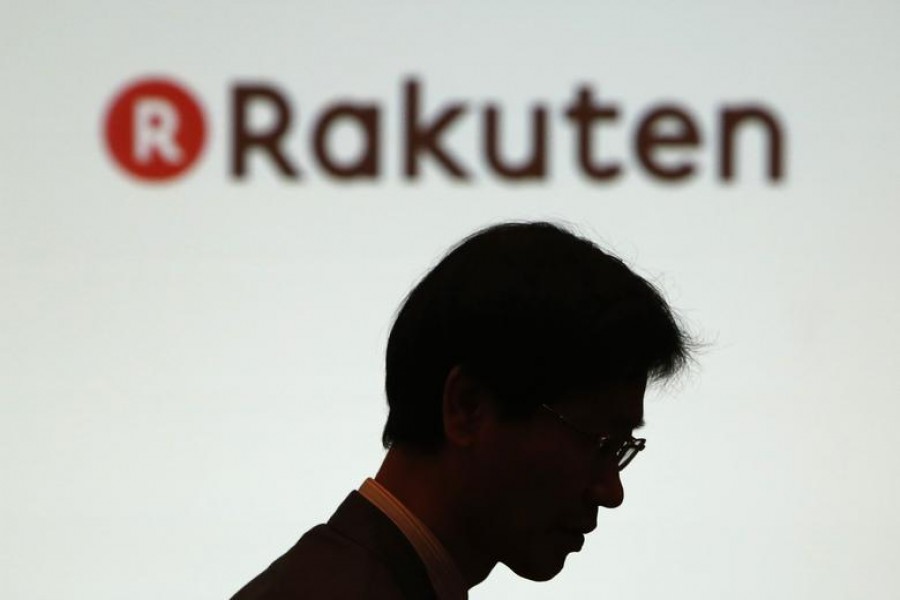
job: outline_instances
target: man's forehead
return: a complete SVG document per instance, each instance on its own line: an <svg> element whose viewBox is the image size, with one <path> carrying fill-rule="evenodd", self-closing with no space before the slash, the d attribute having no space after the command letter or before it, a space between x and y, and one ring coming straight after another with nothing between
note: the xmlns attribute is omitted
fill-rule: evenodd
<svg viewBox="0 0 900 600"><path fill-rule="evenodd" d="M598 390L573 394L557 404L558 408L565 409L572 419L578 419L586 426L594 425L598 427L613 428L617 430L634 430L644 425L643 412L643 399L646 386L644 382L607 385Z"/></svg>

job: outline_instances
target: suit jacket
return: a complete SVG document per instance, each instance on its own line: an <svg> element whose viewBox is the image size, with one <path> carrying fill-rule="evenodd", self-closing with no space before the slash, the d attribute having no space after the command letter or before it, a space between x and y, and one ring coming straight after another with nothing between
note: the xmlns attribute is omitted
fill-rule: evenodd
<svg viewBox="0 0 900 600"><path fill-rule="evenodd" d="M423 563L408 540L389 518L355 490L347 497L327 523L318 525L305 533L293 547L234 595L231 600L436 600L436 596Z"/></svg>

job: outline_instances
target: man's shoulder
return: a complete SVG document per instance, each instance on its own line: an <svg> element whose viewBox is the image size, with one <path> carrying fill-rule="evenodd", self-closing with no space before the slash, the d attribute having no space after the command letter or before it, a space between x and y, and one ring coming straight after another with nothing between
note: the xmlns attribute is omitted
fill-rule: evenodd
<svg viewBox="0 0 900 600"><path fill-rule="evenodd" d="M382 598L386 600L402 600L404 596L393 580L391 570L381 559L366 548L336 531L328 524L321 524L306 532L295 545L237 593L231 600L275 600L328 598L335 600L373 598Z"/></svg>
<svg viewBox="0 0 900 600"><path fill-rule="evenodd" d="M358 493L353 492L344 501L327 524L320 524L307 531L294 546L239 591L231 600L283 600L304 599L353 600L357 599L394 600L435 598L423 564L406 538L386 516Z"/></svg>

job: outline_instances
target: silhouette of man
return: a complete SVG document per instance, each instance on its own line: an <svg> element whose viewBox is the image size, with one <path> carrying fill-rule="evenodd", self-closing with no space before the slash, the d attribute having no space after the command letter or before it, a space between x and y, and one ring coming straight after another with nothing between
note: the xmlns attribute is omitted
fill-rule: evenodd
<svg viewBox="0 0 900 600"><path fill-rule="evenodd" d="M388 452L378 473L349 495L328 522L312 528L290 550L236 594L232 600L273 600L302 599L455 600L466 598L469 589L484 580L499 561L527 580L545 581L560 573L568 554L581 549L585 536L597 526L598 507L615 508L624 501L620 472L646 443L631 436L643 422L643 397L647 382L673 376L690 359L690 341L656 288L590 242L550 223L507 223L477 232L452 249L407 296L391 330L386 353L386 394L390 410L382 440Z"/></svg>

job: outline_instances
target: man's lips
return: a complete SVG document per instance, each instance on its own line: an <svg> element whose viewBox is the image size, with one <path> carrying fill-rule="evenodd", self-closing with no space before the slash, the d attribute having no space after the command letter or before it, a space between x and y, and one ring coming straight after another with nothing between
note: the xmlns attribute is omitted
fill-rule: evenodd
<svg viewBox="0 0 900 600"><path fill-rule="evenodd" d="M579 551L583 546L585 540L583 532L570 529L562 529L561 527L560 531L567 544L571 544L575 551Z"/></svg>
<svg viewBox="0 0 900 600"><path fill-rule="evenodd" d="M582 535L586 535L592 532L597 526L596 522L593 523L582 525L565 526L561 528L565 531L570 533L574 533Z"/></svg>
<svg viewBox="0 0 900 600"><path fill-rule="evenodd" d="M576 521L569 522L557 528L569 542L575 551L580 551L584 544L585 536L593 531L597 526L596 518L590 520Z"/></svg>

